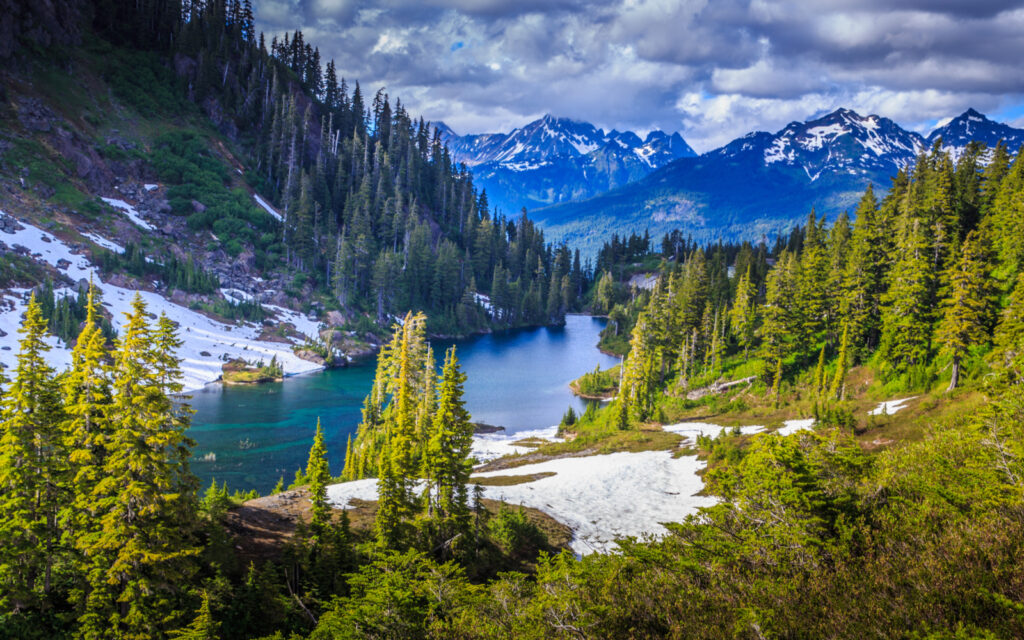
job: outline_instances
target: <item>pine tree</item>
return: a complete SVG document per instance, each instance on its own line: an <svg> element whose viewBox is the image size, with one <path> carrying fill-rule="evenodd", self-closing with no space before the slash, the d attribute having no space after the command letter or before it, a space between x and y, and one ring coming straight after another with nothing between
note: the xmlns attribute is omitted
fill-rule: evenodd
<svg viewBox="0 0 1024 640"><path fill-rule="evenodd" d="M839 354L837 360L836 370L832 382L830 390L830 396L837 400L842 400L845 395L845 380L849 363L849 325L845 325L843 331ZM821 354L824 355L824 349Z"/></svg>
<svg viewBox="0 0 1024 640"><path fill-rule="evenodd" d="M952 265L948 277L950 293L941 306L943 315L937 330L937 338L942 346L942 352L949 354L952 361L951 379L947 391L953 391L958 385L962 361L968 354L971 348L983 342L986 338L991 313L990 272L986 247L976 231L970 233L962 246L959 259Z"/></svg>
<svg viewBox="0 0 1024 640"><path fill-rule="evenodd" d="M25 318L19 331L21 336L14 377L2 401L0 442L0 534L0 605L6 610L17 610L44 602L52 589L52 571L60 546L58 514L66 498L66 454L61 430L62 404L53 369L46 363L45 354L51 348L45 343L46 321L34 293L28 303Z"/></svg>
<svg viewBox="0 0 1024 640"><path fill-rule="evenodd" d="M641 422L649 419L653 414L656 390L655 383L655 364L658 358L657 349L653 344L652 327L646 310L639 313L630 343L630 351L623 364L623 375L619 393L620 407L628 406L632 417Z"/></svg>
<svg viewBox="0 0 1024 640"><path fill-rule="evenodd" d="M794 324L798 331L798 346L814 344L827 327L828 315L828 300L827 283L829 272L829 262L824 243L823 217L819 222L813 209L808 218L797 278L796 291L795 310L799 310L799 321Z"/></svg>
<svg viewBox="0 0 1024 640"><path fill-rule="evenodd" d="M1024 380L1024 272L1020 272L1017 277L1015 286L1010 296L1008 304L1001 314L994 335L994 348L990 357L995 369L1008 373L1011 380L1018 382Z"/></svg>
<svg viewBox="0 0 1024 640"><path fill-rule="evenodd" d="M885 255L887 243L885 230L874 194L873 187L870 183L858 206L850 242L849 255L843 274L839 313L852 332L851 343L870 349L878 344L881 328L880 318L881 300L885 288L886 260Z"/></svg>
<svg viewBox="0 0 1024 640"><path fill-rule="evenodd" d="M733 306L729 313L730 324L732 333L745 356L754 342L757 317L756 304L756 291L751 279L752 266L748 266L738 282Z"/></svg>
<svg viewBox="0 0 1024 640"><path fill-rule="evenodd" d="M883 358L897 371L901 372L927 362L931 348L934 296L934 285L932 253L919 220L908 216L904 221L899 242L899 256L890 274L889 288L882 297L883 309L882 316L883 330L880 348Z"/></svg>
<svg viewBox="0 0 1024 640"><path fill-rule="evenodd" d="M314 442L310 450L306 471L306 478L309 483L309 491L312 514L310 527L316 540L320 540L329 523L331 510L326 499L326 488L330 480L329 466L323 432L319 418L318 418Z"/></svg>
<svg viewBox="0 0 1024 640"><path fill-rule="evenodd" d="M780 358L776 360L776 366L773 378L772 394L773 396L774 407L778 408L780 402L781 394L782 368L782 360Z"/></svg>
<svg viewBox="0 0 1024 640"><path fill-rule="evenodd" d="M175 640L219 640L220 636L219 634L220 624L213 619L210 608L209 593L204 590L200 607L196 612L196 616L192 623L184 629L171 633L170 637Z"/></svg>
<svg viewBox="0 0 1024 640"><path fill-rule="evenodd" d="M468 459L472 444L473 426L463 400L463 387L466 377L459 366L454 345L446 353L443 367L436 415L433 421L433 432L426 449L425 462L429 484L426 497L428 513L437 523L438 537L437 544L448 550L455 536L468 533L470 525L470 517L467 486L472 469Z"/></svg>
<svg viewBox="0 0 1024 640"><path fill-rule="evenodd" d="M191 540L195 482L187 467L188 441L183 432L188 420L174 414L165 390L177 384L164 379L174 371L165 359L174 354L154 354L155 336L147 321L146 305L137 294L113 359L113 400L110 413L113 428L104 464L104 476L91 491L102 533L84 543L82 552L94 559L94 567L87 577L91 589L86 614L81 619L81 636L88 638L108 637L112 633L125 638L144 638L156 635L173 608L172 600L178 587L194 570L190 558L198 552ZM161 337L161 342L175 341L173 334Z"/></svg>
<svg viewBox="0 0 1024 640"><path fill-rule="evenodd" d="M72 353L71 369L63 378L61 388L64 397L66 417L64 428L70 466L70 478L72 497L61 516L62 524L73 546L80 551L87 549L102 533L97 521L97 512L93 497L96 487L103 477L107 453L113 433L110 412L112 399L108 369L106 362L105 338L97 322L96 293L91 281L86 302L87 317ZM86 612L88 592L84 585L75 585L72 596L82 615ZM80 572L83 576L101 569L85 559Z"/></svg>
<svg viewBox="0 0 1024 640"><path fill-rule="evenodd" d="M815 397L820 397L824 389L825 379L825 368L826 346L823 344L820 351L818 361L813 380L814 390ZM848 325L844 330L844 335L848 330Z"/></svg>

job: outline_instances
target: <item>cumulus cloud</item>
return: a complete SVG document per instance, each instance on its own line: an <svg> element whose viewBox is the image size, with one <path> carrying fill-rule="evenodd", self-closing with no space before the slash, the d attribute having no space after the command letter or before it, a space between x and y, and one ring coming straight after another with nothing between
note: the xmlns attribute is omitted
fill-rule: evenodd
<svg viewBox="0 0 1024 640"><path fill-rule="evenodd" d="M776 130L793 120L803 120L843 106L892 118L903 125L923 130L972 106L985 112L1014 114L1024 101L1024 17L1019 0L821 0L811 5L802 0L365 0L255 0L258 26L270 36L300 28L350 82L357 80L370 92L381 86L425 118L444 121L460 133L507 130L546 113L586 120L604 128L679 130L698 151L711 149L751 130Z"/></svg>

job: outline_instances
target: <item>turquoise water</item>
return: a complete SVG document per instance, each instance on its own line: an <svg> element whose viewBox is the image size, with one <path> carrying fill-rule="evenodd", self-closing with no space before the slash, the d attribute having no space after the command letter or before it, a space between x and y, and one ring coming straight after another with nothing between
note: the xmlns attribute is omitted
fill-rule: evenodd
<svg viewBox="0 0 1024 640"><path fill-rule="evenodd" d="M287 483L298 467L305 466L318 417L323 423L332 475L340 473L347 437L356 431L363 401L372 383L376 363L372 360L361 365L293 377L281 383L245 387L212 385L193 393L190 403L196 411L189 434L197 443L192 468L206 486L214 478L228 482L230 489L255 489L266 494L283 474ZM454 342L466 378L465 399L474 421L503 426L512 432L557 424L567 407L584 408L583 402L571 394L567 383L600 364L603 369L617 363L618 359L601 353L596 346L604 321L584 316L568 316L565 328L542 328L504 332ZM432 341L439 363L451 341Z"/></svg>

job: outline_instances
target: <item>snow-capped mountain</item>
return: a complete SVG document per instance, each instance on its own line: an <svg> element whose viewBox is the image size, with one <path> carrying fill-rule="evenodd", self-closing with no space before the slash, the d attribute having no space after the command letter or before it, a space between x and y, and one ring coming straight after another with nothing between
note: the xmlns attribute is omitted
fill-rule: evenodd
<svg viewBox="0 0 1024 640"><path fill-rule="evenodd" d="M930 146L941 137L943 150L949 153L956 161L970 141L984 142L988 147L994 147L1001 139L1011 154L1015 154L1024 144L1024 130L1015 128L1003 123L995 122L972 108L931 132L925 141Z"/></svg>
<svg viewBox="0 0 1024 640"><path fill-rule="evenodd" d="M532 215L546 230L548 239L566 240L592 251L602 239L593 237L593 230L624 233L649 231L655 236L678 227L698 239L737 238L756 240L785 231L802 222L812 206L832 219L844 210L852 213L867 184L873 184L879 196L888 189L892 175L909 166L941 136L944 148L957 158L972 139L992 146L1002 139L1013 155L1024 143L1024 131L993 121L971 109L925 136L904 129L890 119L874 115L862 116L846 108L805 122L793 122L777 132L752 132L704 155L674 160L637 181L584 201L565 203L535 211Z"/></svg>
<svg viewBox="0 0 1024 640"><path fill-rule="evenodd" d="M532 208L587 198L637 180L676 159L695 156L694 152L678 133L669 134L654 130L643 139L633 132L604 131L588 123L547 115L542 118L505 134L497 133L460 136L443 123L436 125L454 160L472 168L477 186L486 189L491 205L507 213L517 211L522 207Z"/></svg>
<svg viewBox="0 0 1024 640"><path fill-rule="evenodd" d="M825 174L839 172L854 175L867 175L879 171L892 173L909 165L925 146L925 139L916 133L905 130L891 120L874 115L862 116L848 109L839 109L820 118L805 122L792 122L777 133L757 132L749 134L705 155L710 159L718 158L727 159L746 154L761 156L765 165L776 165L801 169L812 182Z"/></svg>

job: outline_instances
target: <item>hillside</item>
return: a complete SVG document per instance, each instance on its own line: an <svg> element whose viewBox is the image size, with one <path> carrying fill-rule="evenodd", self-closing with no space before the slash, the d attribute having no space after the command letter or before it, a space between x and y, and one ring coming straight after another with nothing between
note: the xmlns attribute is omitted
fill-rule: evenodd
<svg viewBox="0 0 1024 640"><path fill-rule="evenodd" d="M558 323L583 289L585 276L567 251L551 252L533 226L494 216L430 130L381 91L371 101L334 74L333 62L323 67L318 52L296 32L288 42L265 42L252 31L251 19L215 3L182 24L174 44L120 32L133 10L82 3L18 14L25 22L0 76L0 209L5 215L0 285L6 300L4 326L15 327L32 290L50 297L44 309L57 336L53 360L65 363L81 322L81 294L91 273L106 301L111 336L118 330L123 291L140 291L184 328L189 355L189 389L218 378L222 363L239 357L254 364L276 358L290 375L371 352L395 317L412 308L428 310L435 334L458 335L504 327ZM10 364L17 335L9 329L0 358ZM154 34L173 27L169 18L146 27ZM494 303L484 307L495 285L501 288Z"/></svg>

